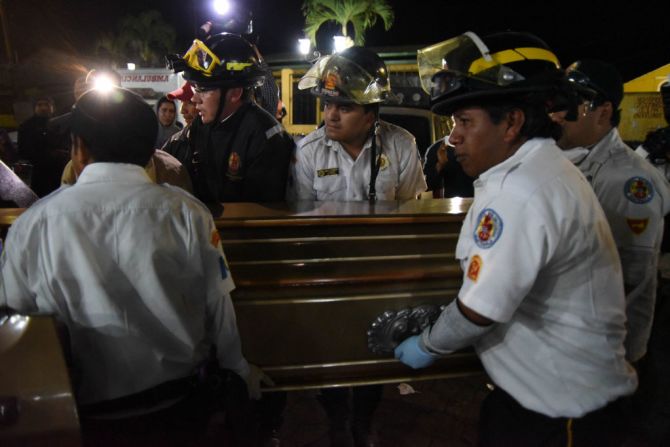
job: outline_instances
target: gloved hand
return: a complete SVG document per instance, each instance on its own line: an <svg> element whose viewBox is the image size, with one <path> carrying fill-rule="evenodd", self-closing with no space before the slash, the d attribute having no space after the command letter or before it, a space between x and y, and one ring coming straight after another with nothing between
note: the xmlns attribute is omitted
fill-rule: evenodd
<svg viewBox="0 0 670 447"><path fill-rule="evenodd" d="M418 369L427 367L433 364L437 356L427 352L419 346L420 335L416 335L406 339L394 349L395 358L414 369Z"/></svg>
<svg viewBox="0 0 670 447"><path fill-rule="evenodd" d="M257 366L253 364L249 363L250 372L246 380L249 398L255 400L259 400L261 397L261 384L269 386L273 386L275 385L271 378L264 373L262 369Z"/></svg>

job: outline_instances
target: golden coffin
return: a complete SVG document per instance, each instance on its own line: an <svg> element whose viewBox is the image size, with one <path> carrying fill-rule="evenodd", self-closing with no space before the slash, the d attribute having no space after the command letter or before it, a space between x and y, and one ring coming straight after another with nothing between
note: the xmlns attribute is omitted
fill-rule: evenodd
<svg viewBox="0 0 670 447"><path fill-rule="evenodd" d="M405 202L379 202L373 205L362 202L310 202L274 205L243 203L226 204L223 213L215 219L236 285L233 295L244 352L249 361L262 367L275 381L274 391L324 387L399 382L461 376L481 372L481 366L473 352L459 352L446 357L430 368L414 371L393 359L392 350L398 340L419 331L439 314L439 309L456 297L463 275L453 255L463 217L471 201L459 199L431 199ZM0 210L0 225L6 229L21 210ZM0 352L0 366L6 364Z"/></svg>

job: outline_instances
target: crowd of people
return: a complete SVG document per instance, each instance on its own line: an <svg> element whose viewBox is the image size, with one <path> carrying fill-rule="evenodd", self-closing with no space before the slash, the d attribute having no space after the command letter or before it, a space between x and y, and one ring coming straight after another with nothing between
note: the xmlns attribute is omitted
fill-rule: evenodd
<svg viewBox="0 0 670 447"><path fill-rule="evenodd" d="M250 37L209 28L171 64L188 82L158 101L155 111L139 96L117 85L106 91L94 88L90 78L79 79L72 111L49 125L54 103L42 97L35 102L34 116L19 127L18 151L10 160L28 159L33 166L31 186L42 199L26 210L10 228L0 262L0 304L23 314L54 314L69 328L74 383L85 442L90 445L141 442L210 444L206 423L214 409L224 410L234 425L242 400L261 397L261 383L272 383L260 368L244 360L230 294L235 287L212 215L226 202L417 200L427 189L436 197L474 197L462 227L455 254L464 272L460 291L431 326L398 344L394 357L411 368L426 368L440 357L473 346L495 388L481 406L479 440L480 446L613 445L660 442L643 429L650 402L635 390L658 386L659 378L646 360L657 301L658 273L666 216L670 210L670 184L662 171L627 146L617 132L624 84L614 65L587 58L562 68L554 52L537 36L507 31L482 37L469 32L419 51L419 70L434 113L452 117L451 132L429 148L423 161L411 133L380 118L379 107L393 95L386 65L376 52L357 46L320 58L299 82L323 104L323 124L296 143L279 121L281 103L260 99L269 71ZM347 390L322 391L322 404L331 419L331 445L378 446L373 414L381 398L381 386L354 387L353 408L347 408ZM261 443L277 446L286 393L266 393L257 405L263 415ZM179 100L185 127L174 124Z"/></svg>

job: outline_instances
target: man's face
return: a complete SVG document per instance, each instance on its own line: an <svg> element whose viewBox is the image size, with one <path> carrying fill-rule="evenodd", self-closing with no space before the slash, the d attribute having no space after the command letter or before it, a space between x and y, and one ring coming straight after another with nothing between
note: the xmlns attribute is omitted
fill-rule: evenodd
<svg viewBox="0 0 670 447"><path fill-rule="evenodd" d="M194 92L192 99L192 101L195 105L197 113L200 115L203 123L208 124L215 121L221 98L221 91L219 88L211 89L203 89L193 86Z"/></svg>
<svg viewBox="0 0 670 447"><path fill-rule="evenodd" d="M362 105L354 104L339 104L326 102L324 106L324 116L326 136L331 139L343 143L357 143L362 140L364 142L370 129L374 122L375 117L371 111L366 112Z"/></svg>
<svg viewBox="0 0 670 447"><path fill-rule="evenodd" d="M174 103L170 102L163 102L160 106L158 110L158 119L161 125L165 127L168 127L172 125L175 119L176 115L176 107Z"/></svg>
<svg viewBox="0 0 670 447"><path fill-rule="evenodd" d="M505 160L509 155L508 149L504 142L504 138L507 127L507 122L504 118L500 123L494 124L486 111L478 107L467 107L456 111L452 116L453 124L453 129L448 139L448 143L454 147L454 152L465 173L472 177L476 177L487 170Z"/></svg>
<svg viewBox="0 0 670 447"><path fill-rule="evenodd" d="M189 100L190 101L182 101L180 111L187 125L190 125L195 118L197 112L195 104Z"/></svg>
<svg viewBox="0 0 670 447"><path fill-rule="evenodd" d="M51 104L48 100L38 100L35 105L34 110L34 115L42 117L50 117L53 113L53 108Z"/></svg>
<svg viewBox="0 0 670 447"><path fill-rule="evenodd" d="M585 101L577 107L577 121L568 121L565 119L567 112L565 111L551 113L550 117L562 127L562 136L557 142L560 147L565 150L571 149L577 147L587 147L595 144L598 140L598 129L597 124L600 106L593 110L590 109L590 101Z"/></svg>

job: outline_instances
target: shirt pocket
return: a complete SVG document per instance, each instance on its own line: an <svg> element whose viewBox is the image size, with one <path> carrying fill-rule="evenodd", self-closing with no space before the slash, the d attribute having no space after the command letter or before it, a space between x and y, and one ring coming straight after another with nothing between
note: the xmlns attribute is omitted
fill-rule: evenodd
<svg viewBox="0 0 670 447"><path fill-rule="evenodd" d="M346 182L344 176L336 175L331 176L317 177L314 181L314 188L316 192L316 200L322 201L343 199L345 188L346 190Z"/></svg>
<svg viewBox="0 0 670 447"><path fill-rule="evenodd" d="M377 192L377 198L380 200L396 200L397 192L397 185L396 178L393 173L389 172L380 171L377 178L376 184Z"/></svg>

